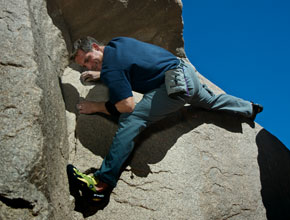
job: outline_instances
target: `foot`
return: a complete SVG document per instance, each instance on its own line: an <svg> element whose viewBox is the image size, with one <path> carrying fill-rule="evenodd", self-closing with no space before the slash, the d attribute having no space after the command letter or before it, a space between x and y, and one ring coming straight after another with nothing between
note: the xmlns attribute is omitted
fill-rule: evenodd
<svg viewBox="0 0 290 220"><path fill-rule="evenodd" d="M253 122L254 121L256 117L257 114L262 112L263 110L263 106L259 104L251 102L253 103L251 103L252 105L252 110L253 108L252 112L253 110L252 115L250 118Z"/></svg>
<svg viewBox="0 0 290 220"><path fill-rule="evenodd" d="M99 181L95 188L96 188L96 191L100 192L104 191L108 189L109 185L101 181Z"/></svg>
<svg viewBox="0 0 290 220"><path fill-rule="evenodd" d="M108 184L105 183L100 181L95 177L81 173L77 168L72 165L68 165L67 167L68 173L69 176L73 178L75 183L79 186L79 188L82 192L84 197L86 197L92 200L92 201L99 202L105 199L109 196L110 192L110 188Z"/></svg>
<svg viewBox="0 0 290 220"><path fill-rule="evenodd" d="M83 173L80 172L77 168L72 165L68 165L67 167L69 174L75 181L79 186L86 188L93 192L96 192L96 186L99 182L98 179L94 178L93 176L87 175Z"/></svg>
<svg viewBox="0 0 290 220"><path fill-rule="evenodd" d="M78 109L80 114L92 114L98 112L99 107L97 102L89 101L84 101L77 104L77 109Z"/></svg>

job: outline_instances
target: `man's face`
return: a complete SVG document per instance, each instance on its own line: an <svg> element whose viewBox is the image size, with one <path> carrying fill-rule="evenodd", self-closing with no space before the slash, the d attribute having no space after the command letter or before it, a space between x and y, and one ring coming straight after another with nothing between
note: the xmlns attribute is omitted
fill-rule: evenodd
<svg viewBox="0 0 290 220"><path fill-rule="evenodd" d="M83 51L79 49L75 58L75 62L80 65L85 67L90 70L97 71L101 71L102 67L103 55L103 53L98 46L94 46L92 50L92 51L86 53Z"/></svg>

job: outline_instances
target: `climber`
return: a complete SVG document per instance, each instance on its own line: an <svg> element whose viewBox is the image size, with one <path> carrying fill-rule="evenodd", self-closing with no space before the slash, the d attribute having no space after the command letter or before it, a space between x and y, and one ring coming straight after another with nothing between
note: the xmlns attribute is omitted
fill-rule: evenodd
<svg viewBox="0 0 290 220"><path fill-rule="evenodd" d="M195 107L199 107L210 110L226 111L241 115L254 121L257 114L263 110L263 106L226 94L215 95L207 86L200 83L195 68L188 62L175 56L163 48L131 38L125 37L114 38L105 46L99 43L94 38L86 37L76 41L73 46L73 51L71 56L72 60L81 66L86 67L89 71L84 72L81 76L84 81L96 80L99 79L109 88L109 101L105 102L101 102L83 101L77 105L80 114L88 114L100 112L107 114L119 116L119 126L108 154L104 159L100 169L92 176L86 175L77 170L73 165L68 166L70 170L79 182L85 185L92 193L93 200L97 201L101 200L107 196L108 192L116 186L122 166L134 148L134 138L146 127L155 122L164 118L169 114L181 108L187 103ZM144 94L143 98L139 103L135 104L132 91L134 91Z"/></svg>

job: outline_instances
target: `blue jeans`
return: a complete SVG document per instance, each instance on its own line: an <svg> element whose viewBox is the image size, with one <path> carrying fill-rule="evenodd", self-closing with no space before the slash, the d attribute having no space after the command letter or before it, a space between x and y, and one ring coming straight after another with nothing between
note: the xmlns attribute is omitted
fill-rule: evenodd
<svg viewBox="0 0 290 220"><path fill-rule="evenodd" d="M104 159L101 167L94 175L102 181L108 184L112 187L116 186L119 176L120 169L133 150L134 146L134 138L149 125L164 118L169 115L169 114L178 110L188 103L196 107L199 107L210 110L218 110L232 112L248 117L252 116L252 106L250 102L235 97L227 94L216 95L205 85L201 84L193 67L181 60L179 67L184 69L189 95L179 95L181 96L175 99L168 97L165 84L145 94L140 102L135 107L134 112L121 114L119 121L119 126L114 138L108 154Z"/></svg>

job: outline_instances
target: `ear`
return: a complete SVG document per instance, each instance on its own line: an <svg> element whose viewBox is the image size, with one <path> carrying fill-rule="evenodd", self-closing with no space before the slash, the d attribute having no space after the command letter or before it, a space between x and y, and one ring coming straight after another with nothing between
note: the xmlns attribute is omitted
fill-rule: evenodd
<svg viewBox="0 0 290 220"><path fill-rule="evenodd" d="M100 50L100 46L98 44L94 43L92 43L92 49L94 49L98 51Z"/></svg>

